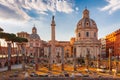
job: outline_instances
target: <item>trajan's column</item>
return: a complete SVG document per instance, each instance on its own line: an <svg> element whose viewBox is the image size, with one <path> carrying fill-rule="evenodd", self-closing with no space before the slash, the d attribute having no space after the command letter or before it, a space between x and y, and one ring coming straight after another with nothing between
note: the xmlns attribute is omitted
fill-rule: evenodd
<svg viewBox="0 0 120 80"><path fill-rule="evenodd" d="M55 27L56 25L54 20L54 16L52 16L51 31L51 63L55 63L56 61L55 48Z"/></svg>

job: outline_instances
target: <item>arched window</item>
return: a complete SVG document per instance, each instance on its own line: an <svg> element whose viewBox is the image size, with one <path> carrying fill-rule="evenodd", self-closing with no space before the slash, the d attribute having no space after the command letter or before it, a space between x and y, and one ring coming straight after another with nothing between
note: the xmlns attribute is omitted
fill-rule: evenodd
<svg viewBox="0 0 120 80"><path fill-rule="evenodd" d="M86 25L88 26L89 24L87 21Z"/></svg>
<svg viewBox="0 0 120 80"><path fill-rule="evenodd" d="M82 36L80 35L82 34L78 33L78 37Z"/></svg>
<svg viewBox="0 0 120 80"><path fill-rule="evenodd" d="M89 37L89 32L86 32L86 37Z"/></svg>

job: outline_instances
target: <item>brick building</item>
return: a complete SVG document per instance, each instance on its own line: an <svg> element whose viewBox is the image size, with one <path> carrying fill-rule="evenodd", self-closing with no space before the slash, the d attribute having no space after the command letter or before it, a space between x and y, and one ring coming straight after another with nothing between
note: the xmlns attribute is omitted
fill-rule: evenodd
<svg viewBox="0 0 120 80"><path fill-rule="evenodd" d="M112 56L117 57L115 56L119 57L120 55L120 29L117 30L106 36L106 55L108 58L109 54L109 48L113 49L112 50Z"/></svg>

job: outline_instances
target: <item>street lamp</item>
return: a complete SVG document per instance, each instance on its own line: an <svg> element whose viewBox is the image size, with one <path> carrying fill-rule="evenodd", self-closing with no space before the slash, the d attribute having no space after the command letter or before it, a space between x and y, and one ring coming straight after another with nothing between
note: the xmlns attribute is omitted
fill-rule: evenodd
<svg viewBox="0 0 120 80"><path fill-rule="evenodd" d="M112 69L111 60L112 48L109 48L109 72L111 75Z"/></svg>

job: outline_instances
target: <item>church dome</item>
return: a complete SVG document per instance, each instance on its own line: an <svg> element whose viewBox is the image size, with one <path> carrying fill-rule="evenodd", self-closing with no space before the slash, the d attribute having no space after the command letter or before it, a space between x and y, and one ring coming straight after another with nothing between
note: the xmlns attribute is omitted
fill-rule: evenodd
<svg viewBox="0 0 120 80"><path fill-rule="evenodd" d="M30 39L40 39L39 35L37 34L31 34L30 37Z"/></svg>
<svg viewBox="0 0 120 80"><path fill-rule="evenodd" d="M83 28L96 28L97 30L97 26L95 22L95 21L89 18L89 12L86 8L83 12L83 16L81 20L79 20L78 24L77 22L77 26L76 30Z"/></svg>
<svg viewBox="0 0 120 80"><path fill-rule="evenodd" d="M77 27L80 28L87 28L85 27L97 28L97 26L94 20L93 20L89 18L83 18L77 23Z"/></svg>
<svg viewBox="0 0 120 80"><path fill-rule="evenodd" d="M77 26L75 31L76 35L76 39L74 40L79 41L89 40L93 41L97 40L98 34L98 29L95 21L89 17L89 12L86 8L83 12L82 19L79 20L77 24Z"/></svg>
<svg viewBox="0 0 120 80"><path fill-rule="evenodd" d="M32 29L32 34L30 34L30 39L39 39L40 41L40 38L38 34L37 35L37 30L34 24L34 27Z"/></svg>

